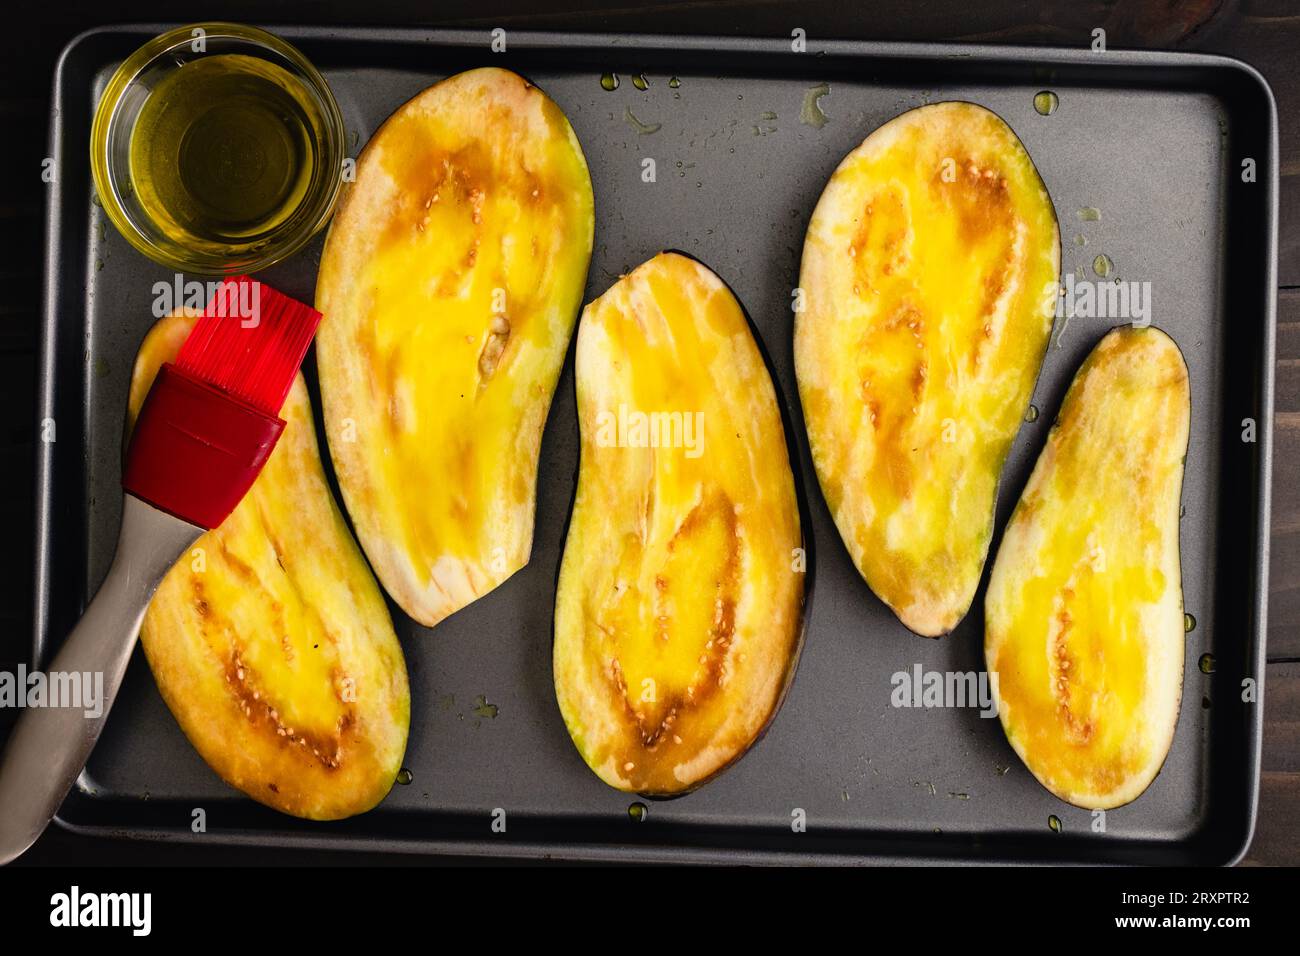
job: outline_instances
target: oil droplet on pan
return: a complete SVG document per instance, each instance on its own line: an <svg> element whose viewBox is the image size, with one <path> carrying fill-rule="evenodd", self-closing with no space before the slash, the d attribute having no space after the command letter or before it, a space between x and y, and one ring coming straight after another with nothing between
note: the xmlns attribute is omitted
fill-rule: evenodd
<svg viewBox="0 0 1300 956"><path fill-rule="evenodd" d="M630 110L630 108L625 108L624 120L636 130L639 135L649 135L654 133L661 129L662 124L658 123L642 123Z"/></svg>
<svg viewBox="0 0 1300 956"><path fill-rule="evenodd" d="M1189 613L1184 613L1184 622L1185 632L1190 633L1195 629L1197 623L1195 617Z"/></svg>
<svg viewBox="0 0 1300 956"><path fill-rule="evenodd" d="M1215 673L1216 663L1214 655L1207 653L1200 657L1198 665L1201 672L1208 675Z"/></svg>
<svg viewBox="0 0 1300 956"><path fill-rule="evenodd" d="M1087 238L1081 234L1077 234L1074 238L1074 242L1077 247L1082 247L1087 245Z"/></svg>
<svg viewBox="0 0 1300 956"><path fill-rule="evenodd" d="M628 806L628 815L632 822L639 823L644 823L648 816L648 808L644 803L638 802L634 802Z"/></svg>
<svg viewBox="0 0 1300 956"><path fill-rule="evenodd" d="M1093 222L1101 220L1101 211L1095 207L1082 207L1076 212L1080 221Z"/></svg>
<svg viewBox="0 0 1300 956"><path fill-rule="evenodd" d="M1094 259L1092 264L1093 270L1098 277L1103 278L1108 278L1111 274L1113 270L1113 263L1111 259L1104 254L1098 254Z"/></svg>
<svg viewBox="0 0 1300 956"><path fill-rule="evenodd" d="M679 78L675 76L670 78L668 85L671 89L677 89L681 86L681 82Z"/></svg>
<svg viewBox="0 0 1300 956"><path fill-rule="evenodd" d="M1054 832L1058 833L1062 832L1062 821L1055 815L1049 815L1048 822L1049 828Z"/></svg>
<svg viewBox="0 0 1300 956"><path fill-rule="evenodd" d="M1059 97L1053 91L1041 91L1035 95L1033 102L1035 110L1040 114L1045 116L1050 115L1055 112L1059 105Z"/></svg>
<svg viewBox="0 0 1300 956"><path fill-rule="evenodd" d="M396 779L396 783L402 785L408 785L412 783L413 779L413 774L408 768L402 768L397 775Z"/></svg>
<svg viewBox="0 0 1300 956"><path fill-rule="evenodd" d="M1031 404L1028 408L1025 417L1025 421L1031 423L1036 421L1039 417L1040 412L1036 405Z"/></svg>
<svg viewBox="0 0 1300 956"><path fill-rule="evenodd" d="M617 89L620 81L618 75L613 73L606 73L601 76L600 83L603 89L611 92Z"/></svg>
<svg viewBox="0 0 1300 956"><path fill-rule="evenodd" d="M822 83L806 90L800 113L800 122L816 129L822 129L830 119L821 108L819 100L830 93L830 87L828 83Z"/></svg>
<svg viewBox="0 0 1300 956"><path fill-rule="evenodd" d="M496 704L489 703L485 695L478 695L475 700L475 704L473 710L476 715L481 718L494 719L498 715L499 709Z"/></svg>
<svg viewBox="0 0 1300 956"><path fill-rule="evenodd" d="M646 91L648 88L648 82L644 74L637 74L632 77L632 83L635 88L640 91Z"/></svg>

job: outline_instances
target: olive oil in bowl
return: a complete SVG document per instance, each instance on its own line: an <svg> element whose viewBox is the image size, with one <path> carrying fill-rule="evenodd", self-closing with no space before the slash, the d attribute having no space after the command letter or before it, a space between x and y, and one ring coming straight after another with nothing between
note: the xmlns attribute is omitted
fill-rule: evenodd
<svg viewBox="0 0 1300 956"><path fill-rule="evenodd" d="M272 233L299 209L319 168L318 146L323 136L323 117L299 81L273 62L242 54L225 54L193 60L164 78L144 102L130 140L130 173L135 192L150 218L175 242L193 246L241 244Z"/></svg>
<svg viewBox="0 0 1300 956"><path fill-rule="evenodd" d="M97 107L91 133L91 166L103 212L135 248L159 263L185 273L228 274L258 271L298 251L328 222L339 193L345 133L341 114L325 79L300 51L271 33L239 24L209 23L177 28L150 41L125 60L110 80Z"/></svg>

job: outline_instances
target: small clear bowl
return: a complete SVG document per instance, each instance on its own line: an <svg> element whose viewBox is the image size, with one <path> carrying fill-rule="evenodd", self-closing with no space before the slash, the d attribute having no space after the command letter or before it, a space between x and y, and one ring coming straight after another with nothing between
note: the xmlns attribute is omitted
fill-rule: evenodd
<svg viewBox="0 0 1300 956"><path fill-rule="evenodd" d="M268 32L249 26L226 23L200 23L177 28L153 39L130 55L112 76L97 107L91 130L91 169L100 203L111 221L132 246L152 260L177 271L211 275L228 275L257 272L297 252L328 222L339 195L346 132L339 108L323 76L296 48ZM270 229L237 242L180 242L155 221L135 194L130 165L132 132L146 99L159 82L191 60L221 54L240 54L270 61L299 82L317 110L320 121L316 157L309 185L292 213Z"/></svg>

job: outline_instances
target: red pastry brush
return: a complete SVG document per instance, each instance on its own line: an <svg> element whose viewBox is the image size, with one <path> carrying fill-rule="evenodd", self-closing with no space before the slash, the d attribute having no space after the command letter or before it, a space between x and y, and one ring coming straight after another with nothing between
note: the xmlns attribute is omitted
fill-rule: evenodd
<svg viewBox="0 0 1300 956"><path fill-rule="evenodd" d="M322 316L317 311L244 276L224 282L182 347L174 364L163 364L142 407L129 444L123 482L126 492L117 553L102 586L50 665L50 674L81 674L83 690L102 673L102 692L95 701L82 700L76 705L24 709L0 761L0 865L25 852L52 819L89 757L119 686L151 597L169 568L205 531L218 526L237 506L265 464L286 424L277 416Z"/></svg>

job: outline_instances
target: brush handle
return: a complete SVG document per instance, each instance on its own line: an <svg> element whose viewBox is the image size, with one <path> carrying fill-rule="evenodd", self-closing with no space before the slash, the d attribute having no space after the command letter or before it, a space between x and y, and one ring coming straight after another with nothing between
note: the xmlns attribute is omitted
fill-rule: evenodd
<svg viewBox="0 0 1300 956"><path fill-rule="evenodd" d="M132 653L145 612L158 585L177 559L204 533L204 529L163 512L129 494L125 496L121 529L115 557L103 584L47 669L47 673L102 674L102 694L98 708L90 708L83 689L82 706L48 706L23 709L0 759L0 865L9 862L27 850L43 832L82 771L104 725ZM97 716L86 716L86 709L98 709Z"/></svg>

